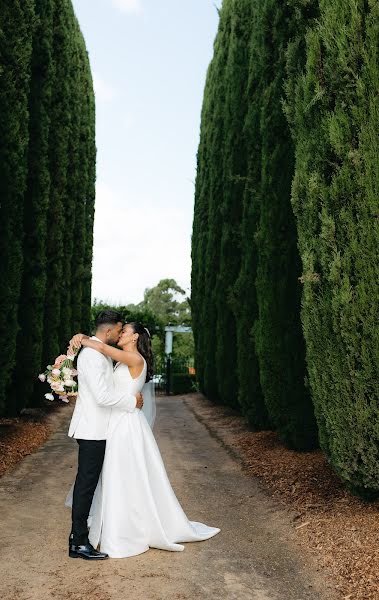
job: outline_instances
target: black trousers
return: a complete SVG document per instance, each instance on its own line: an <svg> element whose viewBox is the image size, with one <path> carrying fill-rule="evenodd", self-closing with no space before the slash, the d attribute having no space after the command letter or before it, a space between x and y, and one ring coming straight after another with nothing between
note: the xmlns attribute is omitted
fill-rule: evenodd
<svg viewBox="0 0 379 600"><path fill-rule="evenodd" d="M82 545L88 543L88 532L87 521L92 501L102 467L104 459L106 440L86 440L78 439L79 448L78 461L78 470L73 492L71 541L76 545Z"/></svg>

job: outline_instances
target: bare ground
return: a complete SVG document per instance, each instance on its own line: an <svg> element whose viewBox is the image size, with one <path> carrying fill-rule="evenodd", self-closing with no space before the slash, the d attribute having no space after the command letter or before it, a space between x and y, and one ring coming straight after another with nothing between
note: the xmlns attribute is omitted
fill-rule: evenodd
<svg viewBox="0 0 379 600"><path fill-rule="evenodd" d="M215 599L242 600L333 600L335 596L330 566L326 565L322 574L311 553L302 548L299 539L306 527L296 530L300 516L270 497L256 478L250 477L240 460L239 450L233 457L231 448L216 431L210 415L207 427L200 411L210 409L205 398L195 396L159 398L155 434L174 490L188 517L221 528L221 533L208 541L185 544L185 551L176 553L152 549L136 557L109 560L95 564L68 558L66 545L70 524L70 513L64 506L65 495L75 477L76 461L76 444L66 436L70 407L59 414L56 433L37 451L24 459L0 480L0 517L2 525L0 575L0 597L4 600L88 600L119 600L124 597L133 600Z"/></svg>
<svg viewBox="0 0 379 600"><path fill-rule="evenodd" d="M293 527L299 544L314 557L319 569L324 569L333 574L338 597L347 600L379 600L379 500L368 504L346 490L329 465L322 451L299 453L286 449L280 442L277 435L272 431L258 432L250 431L244 418L225 406L215 406L200 394L185 396L186 404L209 431L241 464L245 472L260 480L264 489L276 500L295 512Z"/></svg>

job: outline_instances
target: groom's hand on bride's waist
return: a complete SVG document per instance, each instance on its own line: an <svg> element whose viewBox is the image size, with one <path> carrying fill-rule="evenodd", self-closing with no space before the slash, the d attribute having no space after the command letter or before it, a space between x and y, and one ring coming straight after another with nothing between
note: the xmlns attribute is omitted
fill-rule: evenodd
<svg viewBox="0 0 379 600"><path fill-rule="evenodd" d="M143 396L139 391L136 395L137 402L135 407L141 409L143 405Z"/></svg>

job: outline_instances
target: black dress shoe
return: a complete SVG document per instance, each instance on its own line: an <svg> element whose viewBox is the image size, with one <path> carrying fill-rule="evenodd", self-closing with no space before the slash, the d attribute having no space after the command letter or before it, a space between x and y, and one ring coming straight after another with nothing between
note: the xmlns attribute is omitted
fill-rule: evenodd
<svg viewBox="0 0 379 600"><path fill-rule="evenodd" d="M87 560L103 560L108 558L108 554L100 552L94 549L94 548L89 542L84 545L76 545L70 542L69 549L69 557L74 558L81 558Z"/></svg>

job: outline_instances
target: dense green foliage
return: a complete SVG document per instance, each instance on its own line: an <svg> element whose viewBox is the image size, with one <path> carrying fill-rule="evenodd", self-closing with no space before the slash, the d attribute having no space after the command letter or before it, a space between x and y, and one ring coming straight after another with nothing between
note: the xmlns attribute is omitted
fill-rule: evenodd
<svg viewBox="0 0 379 600"><path fill-rule="evenodd" d="M281 105L285 67L285 49L293 27L290 10L272 0L256 3L246 0L230 0L223 3L218 34L205 90L197 173L193 241L192 298L197 365L202 389L209 395L204 374L211 360L216 371L217 394L214 399L236 406L237 402L253 427L260 428L273 424L287 444L302 449L314 446L318 441L311 399L305 385L305 350L300 321L300 263L296 242L296 230L290 199L294 154L290 133ZM209 320L209 307L215 303L215 319ZM220 102L220 115L216 117L212 103ZM203 296L210 278L212 283L209 296ZM213 76L214 68L222 60L222 70ZM212 200L217 197L217 213L212 208ZM213 356L209 351L211 344L217 345ZM209 339L209 345L201 345L203 339ZM212 178L212 171L217 171L217 178ZM225 93L220 100L220 87ZM213 226L217 234L212 238Z"/></svg>
<svg viewBox="0 0 379 600"><path fill-rule="evenodd" d="M319 16L314 22L300 12L298 17L309 24L304 40L295 39L288 49L287 113L293 132L296 148L296 161L292 200L297 222L299 245L303 267L302 281L303 285L302 319L307 350L307 364L322 446L341 478L359 492L379 492L378 464L379 460L379 339L378 316L379 281L378 243L379 239L379 165L378 161L379 135L379 3L354 0L318 1Z"/></svg>
<svg viewBox="0 0 379 600"><path fill-rule="evenodd" d="M179 395L189 393L196 391L196 376L189 373L183 372L178 373L174 372L171 378L171 384L170 388L173 395Z"/></svg>
<svg viewBox="0 0 379 600"><path fill-rule="evenodd" d="M0 287L0 334L2 342L0 350L0 411L5 407L7 387L10 383L16 356L16 342L18 327L18 305L22 282L23 260L23 227L24 197L27 187L28 165L28 122L33 31L35 26L34 5L33 0L15 0L15 2L4 2L0 4L0 196L1 200L0 229L0 248L2 283Z"/></svg>
<svg viewBox="0 0 379 600"><path fill-rule="evenodd" d="M202 111L200 144L198 152L198 172L196 189L192 252L192 262L193 266L191 300L195 345L197 371L200 387L212 401L220 401L219 386L216 361L216 332L218 305L216 287L220 258L220 234L222 223L221 205L223 184L223 139L225 134L223 116L225 97L225 82L222 75L226 66L230 33L230 14L222 10L218 32L215 42L214 56L208 70Z"/></svg>
<svg viewBox="0 0 379 600"><path fill-rule="evenodd" d="M251 135L259 139L260 148L259 179L251 200L257 204L258 215L255 239L257 263L256 288L258 315L255 324L256 351L259 359L261 384L270 419L284 442L291 447L299 449L310 449L318 444L317 429L309 388L305 388L305 348L300 319L301 285L298 278L301 274L301 263L297 247L297 238L295 222L290 200L292 179L294 170L294 149L289 128L282 109L283 85L285 74L285 52L295 28L294 10L285 3L279 3L275 0L266 0L259 3L253 25L251 70L255 72L259 95L255 95L255 103L259 111L258 132L251 131Z"/></svg>
<svg viewBox="0 0 379 600"><path fill-rule="evenodd" d="M237 384L238 362L231 360L231 349L236 349L237 341L237 329L235 315L233 311L232 290L240 269L241 255L241 230L240 225L243 208L243 197L244 181L247 165L247 156L244 131L241 125L245 119L247 106L246 82L248 75L248 56L250 32L250 24L252 16L251 3L244 0L236 0L233 12L227 13L227 27L228 39L224 42L228 49L223 75L225 95L223 103L223 124L224 136L220 180L218 184L222 184L222 194L218 197L219 213L222 220L220 229L218 230L219 260L214 296L217 306L217 317L214 342L216 347L215 361L218 385L218 397L222 403L238 407L238 388Z"/></svg>
<svg viewBox="0 0 379 600"><path fill-rule="evenodd" d="M378 241L379 133L379 3L361 0L291 0L286 4L271 0L224 0L220 14L220 22L205 86L198 157L192 244L192 307L199 386L211 399L235 405L236 393L239 405L253 427L273 426L287 445L300 449L312 448L319 440L340 477L358 492L379 493L379 408L379 334L377 308L379 293Z"/></svg>
<svg viewBox="0 0 379 600"><path fill-rule="evenodd" d="M0 187L1 205L0 236L3 282L0 291L0 329L4 342L0 351L0 413L16 414L28 403L37 402L42 390L33 391L38 372L65 348L72 331L89 326L95 167L95 136L94 99L89 62L82 35L70 0L26 0L22 2L2 3L0 10Z"/></svg>

